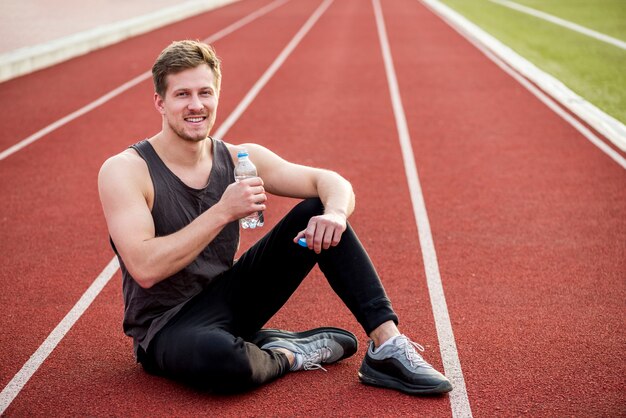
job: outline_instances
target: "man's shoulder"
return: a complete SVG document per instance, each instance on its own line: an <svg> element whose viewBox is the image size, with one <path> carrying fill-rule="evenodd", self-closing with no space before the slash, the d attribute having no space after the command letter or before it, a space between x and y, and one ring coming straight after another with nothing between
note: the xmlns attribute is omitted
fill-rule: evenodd
<svg viewBox="0 0 626 418"><path fill-rule="evenodd" d="M145 165L145 162L135 149L131 148L127 148L121 152L110 157L104 162L103 167L107 165L112 165L118 168L127 167L131 168L131 167L139 165Z"/></svg>
<svg viewBox="0 0 626 418"><path fill-rule="evenodd" d="M127 148L121 152L110 157L103 163L100 172L100 177L105 176L127 175L131 174L140 175L147 171L147 166L145 162L138 152L132 148Z"/></svg>
<svg viewBox="0 0 626 418"><path fill-rule="evenodd" d="M244 150L249 152L257 149L261 146L260 145L253 143L242 143L236 144L228 143L224 141L222 141L230 153L233 158L236 159L237 153Z"/></svg>
<svg viewBox="0 0 626 418"><path fill-rule="evenodd" d="M244 150L253 153L257 152L260 150L268 150L267 148L259 144L250 142L246 142L237 144L228 143L224 141L223 142L231 154L236 155L240 151Z"/></svg>

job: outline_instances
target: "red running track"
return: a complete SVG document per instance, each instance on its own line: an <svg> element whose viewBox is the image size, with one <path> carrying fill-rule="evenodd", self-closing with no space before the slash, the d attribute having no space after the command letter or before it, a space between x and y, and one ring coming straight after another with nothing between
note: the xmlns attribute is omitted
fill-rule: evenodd
<svg viewBox="0 0 626 418"><path fill-rule="evenodd" d="M626 172L416 0L386 0L382 5L393 57L472 413L476 416L623 416L626 372L623 362L626 253ZM401 329L426 347L425 358L442 368L438 342L372 6L361 0L335 0L226 136L229 142L259 141L290 160L336 169L354 183L358 207L351 221L371 254L401 320ZM0 249L4 255L0 283L3 337L0 341L0 380L4 388L112 258L96 192L96 173L106 157L159 130L159 119L151 104L151 84L146 81L0 162ZM222 397L200 393L145 373L133 362L131 343L121 332L122 302L118 272L6 410L7 416L57 415L132 416L258 415L451 416L449 397L416 398L359 384L356 374L367 339L316 270L270 325L298 329L328 324L349 328L359 335L361 348L355 356L322 372L297 373L245 395ZM173 38L206 38L271 1L246 0L0 85L2 136L2 150L147 70L158 52ZM226 118L322 1L291 1L214 43L224 62L224 81L218 123ZM268 227L279 219L292 202L274 197L267 213Z"/></svg>

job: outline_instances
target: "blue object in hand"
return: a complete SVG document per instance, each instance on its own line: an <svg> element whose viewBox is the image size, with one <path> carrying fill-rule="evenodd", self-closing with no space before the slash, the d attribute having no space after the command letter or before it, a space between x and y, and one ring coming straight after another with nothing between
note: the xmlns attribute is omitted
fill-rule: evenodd
<svg viewBox="0 0 626 418"><path fill-rule="evenodd" d="M298 245L302 246L303 247L307 247L307 244L306 239L307 238L303 237L298 240Z"/></svg>

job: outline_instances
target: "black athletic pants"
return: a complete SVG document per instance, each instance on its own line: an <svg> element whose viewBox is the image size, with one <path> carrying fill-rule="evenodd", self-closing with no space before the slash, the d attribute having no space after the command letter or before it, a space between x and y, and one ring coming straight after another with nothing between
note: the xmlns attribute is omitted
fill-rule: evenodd
<svg viewBox="0 0 626 418"><path fill-rule="evenodd" d="M293 238L306 227L311 217L324 212L320 199L307 199L296 206L265 236L245 253L232 268L218 277L201 293L192 299L152 340L146 353L141 352L139 358L146 370L194 385L219 391L242 391L269 381L286 373L290 369L286 356L270 350L266 351L244 340L257 331L284 305L317 262L333 289L354 315L367 334L387 320L398 321L370 259L349 225L338 246L322 251L319 255L294 243Z"/></svg>

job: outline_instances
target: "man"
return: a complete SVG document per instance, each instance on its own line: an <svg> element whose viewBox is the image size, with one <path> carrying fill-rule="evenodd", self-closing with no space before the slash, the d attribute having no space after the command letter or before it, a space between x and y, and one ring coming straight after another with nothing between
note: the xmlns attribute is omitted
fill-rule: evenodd
<svg viewBox="0 0 626 418"><path fill-rule="evenodd" d="M358 375L367 384L397 389L412 394L450 392L451 383L421 358L414 348L424 349L399 333L397 318L368 256L347 221L354 208L354 197L350 183L334 172L289 163L261 145L244 144L260 176L234 182L234 158L241 148L208 136L216 117L221 81L220 63L212 47L192 40L172 43L159 55L153 67L154 105L162 117L162 130L153 137L140 142L103 163L99 176L99 191L114 251L118 256L123 276L123 289L125 304L124 331L133 338L136 357L147 371L218 391L241 391L266 383L290 371L315 369L353 355L357 350L356 336L345 330L329 327L297 332L261 328L286 302L308 273L317 263L331 286L372 338ZM266 209L266 193L304 199L237 261L233 261L239 242L238 219ZM299 238L305 238L307 249L297 244Z"/></svg>

